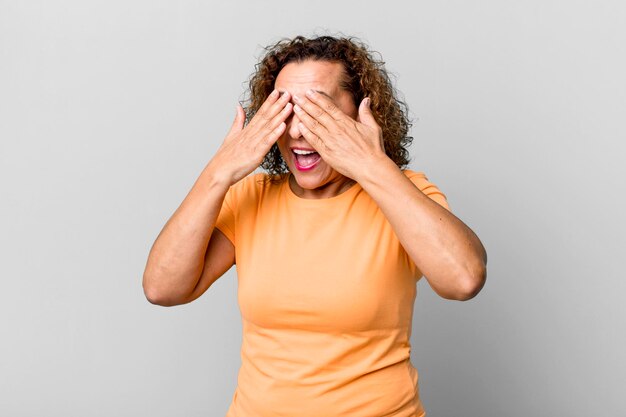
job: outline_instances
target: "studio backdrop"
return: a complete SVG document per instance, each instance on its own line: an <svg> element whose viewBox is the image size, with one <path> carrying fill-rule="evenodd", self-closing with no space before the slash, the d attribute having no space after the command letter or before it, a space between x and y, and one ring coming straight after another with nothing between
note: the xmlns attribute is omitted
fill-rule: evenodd
<svg viewBox="0 0 626 417"><path fill-rule="evenodd" d="M223 417L234 393L240 361L241 328L235 267L225 274L197 301L169 308L149 304L142 290L142 275L152 242L224 139L263 46L294 35L337 34L357 36L381 54L414 119L411 170L422 171L446 194L453 213L477 233L488 251L488 280L481 294L466 303L439 298L423 279L419 282L413 322L411 361L419 371L420 395L429 416L618 416L624 413L626 284L622 263L626 248L624 147L626 6L620 1L374 1L263 2L0 0L0 329L0 416L166 416Z"/></svg>

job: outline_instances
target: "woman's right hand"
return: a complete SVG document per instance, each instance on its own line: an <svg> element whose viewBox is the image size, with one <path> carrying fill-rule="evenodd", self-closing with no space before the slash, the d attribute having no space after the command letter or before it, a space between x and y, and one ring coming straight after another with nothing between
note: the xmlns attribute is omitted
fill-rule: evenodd
<svg viewBox="0 0 626 417"><path fill-rule="evenodd" d="M234 121L224 141L209 164L215 174L221 177L231 185L236 183L258 167L272 146L284 132L286 128L285 121L293 110L290 101L290 95L287 91L280 95L275 89L268 97L244 129L245 113L241 105L237 105L237 113Z"/></svg>

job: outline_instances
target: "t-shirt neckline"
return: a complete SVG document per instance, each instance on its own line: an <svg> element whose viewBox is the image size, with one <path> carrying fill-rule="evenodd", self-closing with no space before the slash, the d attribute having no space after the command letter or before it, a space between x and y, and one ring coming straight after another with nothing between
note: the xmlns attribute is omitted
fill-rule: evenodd
<svg viewBox="0 0 626 417"><path fill-rule="evenodd" d="M361 187L359 183L355 181L349 188L336 196L318 199L312 199L299 197L291 188L289 179L289 175L284 183L287 194L291 200L304 204L318 205L323 204L328 204L345 198L357 192Z"/></svg>

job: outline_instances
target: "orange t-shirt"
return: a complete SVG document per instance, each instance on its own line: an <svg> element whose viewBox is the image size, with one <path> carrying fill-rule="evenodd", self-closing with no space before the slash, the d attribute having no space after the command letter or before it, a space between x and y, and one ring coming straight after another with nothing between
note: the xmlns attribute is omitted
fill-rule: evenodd
<svg viewBox="0 0 626 417"><path fill-rule="evenodd" d="M358 183L337 196L324 199L304 199L295 195L286 180L279 185L263 184L262 179L268 174L259 173L250 175L231 187L226 195L216 226L235 245L238 282L238 300L242 317L243 333L238 384L226 417L314 416L397 417L420 417L425 415L419 396L417 371L410 362L410 340L416 284L422 274L400 244L391 226L375 202ZM445 195L420 172L404 170L405 175L426 195L449 210Z"/></svg>

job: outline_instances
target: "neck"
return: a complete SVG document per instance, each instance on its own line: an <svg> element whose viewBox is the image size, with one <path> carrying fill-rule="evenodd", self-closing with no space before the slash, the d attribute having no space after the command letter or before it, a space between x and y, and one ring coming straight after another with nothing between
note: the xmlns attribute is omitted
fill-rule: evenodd
<svg viewBox="0 0 626 417"><path fill-rule="evenodd" d="M301 187L297 182L293 174L290 174L288 179L291 190L300 198L309 199L320 199L331 198L341 194L351 188L356 182L356 181L344 176L338 179L332 180L320 187L313 189L306 189Z"/></svg>

